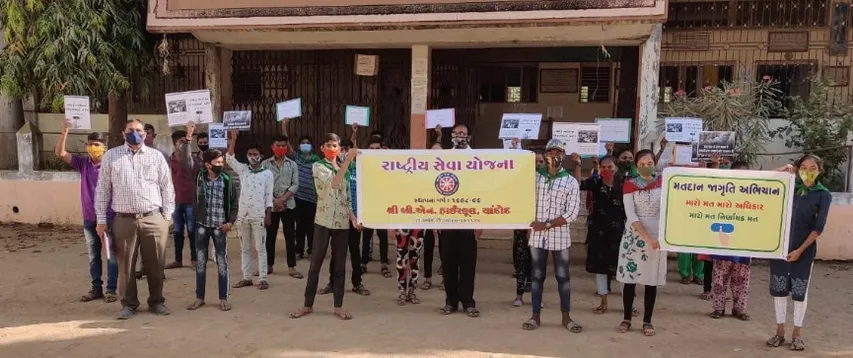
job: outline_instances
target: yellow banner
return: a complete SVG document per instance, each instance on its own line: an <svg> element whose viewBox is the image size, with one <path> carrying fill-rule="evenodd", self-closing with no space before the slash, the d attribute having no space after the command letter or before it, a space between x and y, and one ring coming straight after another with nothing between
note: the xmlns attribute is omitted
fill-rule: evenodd
<svg viewBox="0 0 853 358"><path fill-rule="evenodd" d="M784 172L682 168L673 167L665 169L662 185L661 212L659 233L662 250L679 252L763 258L784 258L787 254L793 195L793 175Z"/></svg>
<svg viewBox="0 0 853 358"><path fill-rule="evenodd" d="M363 150L357 159L357 217L365 227L381 229L505 229L528 228L535 215L535 161L533 152L516 150Z"/></svg>

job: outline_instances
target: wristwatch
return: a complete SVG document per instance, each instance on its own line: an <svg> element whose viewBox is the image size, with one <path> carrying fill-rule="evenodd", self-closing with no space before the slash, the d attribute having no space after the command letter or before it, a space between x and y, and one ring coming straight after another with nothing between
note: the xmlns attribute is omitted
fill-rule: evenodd
<svg viewBox="0 0 853 358"><path fill-rule="evenodd" d="M546 222L546 230L550 230L548 229L552 228L552 225L550 221Z"/></svg>

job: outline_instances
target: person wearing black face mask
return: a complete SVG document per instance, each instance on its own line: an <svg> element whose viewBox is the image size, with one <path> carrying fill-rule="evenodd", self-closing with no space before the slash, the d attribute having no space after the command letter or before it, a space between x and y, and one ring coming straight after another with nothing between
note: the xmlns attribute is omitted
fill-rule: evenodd
<svg viewBox="0 0 853 358"><path fill-rule="evenodd" d="M236 202L237 194L230 176L224 173L225 157L223 152L216 149L206 151L203 155L205 170L199 172L196 178L195 196L193 206L198 222L197 228L196 257L199 261L196 266L196 300L186 308L190 310L196 310L205 304L206 269L209 244L213 241L218 269L218 279L220 306L220 310L227 311L232 308L227 300L228 296L228 262L226 257L227 247L227 234L236 220L238 212L238 206Z"/></svg>
<svg viewBox="0 0 853 358"><path fill-rule="evenodd" d="M169 159L172 179L175 189L175 197L176 207L172 217L173 225L173 235L175 251L175 258L173 262L166 265L165 270L183 267L184 230L186 228L186 236L189 240L191 265L195 266L196 262L195 254L196 250L195 243L195 218L192 210L195 178L197 171L204 165L200 158L193 156L190 147L195 126L194 122L188 122L186 126L187 130L177 130L173 132L171 137L175 148Z"/></svg>

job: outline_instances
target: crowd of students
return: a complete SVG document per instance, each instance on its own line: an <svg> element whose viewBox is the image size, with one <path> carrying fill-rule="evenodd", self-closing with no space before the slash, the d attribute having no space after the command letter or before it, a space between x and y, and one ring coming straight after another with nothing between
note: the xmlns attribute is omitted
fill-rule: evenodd
<svg viewBox="0 0 853 358"><path fill-rule="evenodd" d="M380 274L389 278L388 236L395 237L398 304L419 304L416 289L431 289L434 251L440 237L442 287L447 298L439 313L447 315L462 309L468 317L480 316L474 297L478 242L482 230L376 230L362 227L357 218L356 195L357 126L349 140L328 133L315 149L312 137L300 137L295 151L287 134L288 120L281 122L282 133L271 142L272 155L264 160L265 146L249 144L245 164L236 159L234 149L240 138L236 130L229 133L227 150L208 149L205 133L196 133L193 122L171 134L175 150L165 158L149 144L152 135L139 120L130 120L125 128L126 144L106 151L106 136L94 133L87 137L87 156L73 156L64 150L69 126L64 125L55 153L80 172L84 234L89 251L92 288L80 301L122 301L121 320L132 317L139 305L133 274L140 256L149 280L149 310L158 315L169 314L162 295L163 270L182 267L185 236L190 240L190 261L196 271L196 300L186 308L193 311L205 305L206 268L211 240L217 268L221 311L230 310L229 289L255 286L252 276L258 276L257 289L268 290L267 276L274 271L277 233L282 226L289 277L305 278L296 268L298 259L310 258L303 305L289 315L296 319L312 313L316 294L334 294L334 315L346 321L353 317L343 306L347 251L350 256L352 293L371 295L361 280L372 257L373 232L380 238ZM548 256L553 257L563 327L577 334L584 328L571 317L569 268L570 224L578 215L582 191L587 191L587 271L594 274L600 302L593 313L606 313L613 278L621 284L623 319L616 329L624 333L632 328L632 318L641 313L634 305L637 285L644 285L642 332L648 336L656 335L652 320L659 287L666 283L667 257L660 249L658 228L662 175L658 161L667 141L661 142L661 152L618 150L608 143L606 157L594 158L594 167L587 178L582 177L580 156L566 153L564 143L552 138L536 156L536 216L529 229L513 232L513 257L516 294L512 306L524 306L524 293L531 292L532 317L521 325L524 330L536 330L541 324L542 297ZM771 261L770 293L774 298L778 329L766 343L777 348L785 341L786 296L794 299L794 326L791 349L805 349L801 333L817 239L825 224L832 197L820 181L822 162L816 155L805 155L794 164L777 169L797 176L788 259ZM750 274L749 257L678 255L683 284L704 284L703 299L712 300L712 319L726 315L727 290L733 293L732 316L748 321L747 300ZM236 229L241 241L241 280L230 286L226 235ZM452 150L471 150L471 129L460 123L451 130ZM747 170L749 164L715 156L706 166L718 170ZM168 221L174 225L175 260L164 266ZM320 269L331 247L330 279L324 288L319 288ZM113 254L108 261L106 289L102 280L102 245L107 241ZM371 133L366 149L387 149L381 132ZM441 131L438 127L432 149L441 150ZM194 155L190 146L195 141L200 151Z"/></svg>

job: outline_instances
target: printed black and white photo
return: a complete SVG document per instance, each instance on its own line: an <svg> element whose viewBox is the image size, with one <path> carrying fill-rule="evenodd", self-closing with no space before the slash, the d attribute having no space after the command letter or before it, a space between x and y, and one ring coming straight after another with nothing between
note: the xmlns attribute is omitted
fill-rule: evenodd
<svg viewBox="0 0 853 358"><path fill-rule="evenodd" d="M598 138L599 132L594 130L579 130L578 133L578 143L596 143L598 142Z"/></svg>
<svg viewBox="0 0 853 358"><path fill-rule="evenodd" d="M182 99L178 100L174 100L167 103L168 111L169 114L187 112L187 107L186 100Z"/></svg>
<svg viewBox="0 0 853 358"><path fill-rule="evenodd" d="M210 148L227 148L227 131L224 127L222 123L210 123L208 128L209 144Z"/></svg>
<svg viewBox="0 0 853 358"><path fill-rule="evenodd" d="M498 139L510 139L514 138L523 139L538 139L539 135L542 117L542 113L504 113L501 119L500 129Z"/></svg>
<svg viewBox="0 0 853 358"><path fill-rule="evenodd" d="M666 131L672 133L680 133L682 130L682 124L680 123L670 123L666 124Z"/></svg>
<svg viewBox="0 0 853 358"><path fill-rule="evenodd" d="M699 134L699 141L692 144L693 154L692 152L693 159L706 159L710 158L715 154L719 154L724 157L732 157L735 155L736 141L736 132L724 131L704 131Z"/></svg>
<svg viewBox="0 0 853 358"><path fill-rule="evenodd" d="M517 119L505 119L502 124L502 128L508 128L517 129L519 126L519 120Z"/></svg>
<svg viewBox="0 0 853 358"><path fill-rule="evenodd" d="M251 111L227 111L223 113L223 124L225 128L229 130L233 129L240 130L248 130L251 125Z"/></svg>
<svg viewBox="0 0 853 358"><path fill-rule="evenodd" d="M700 118L666 117L668 118L664 118L665 137L669 142L678 143L692 143L698 141L700 132L703 130L704 121Z"/></svg>

